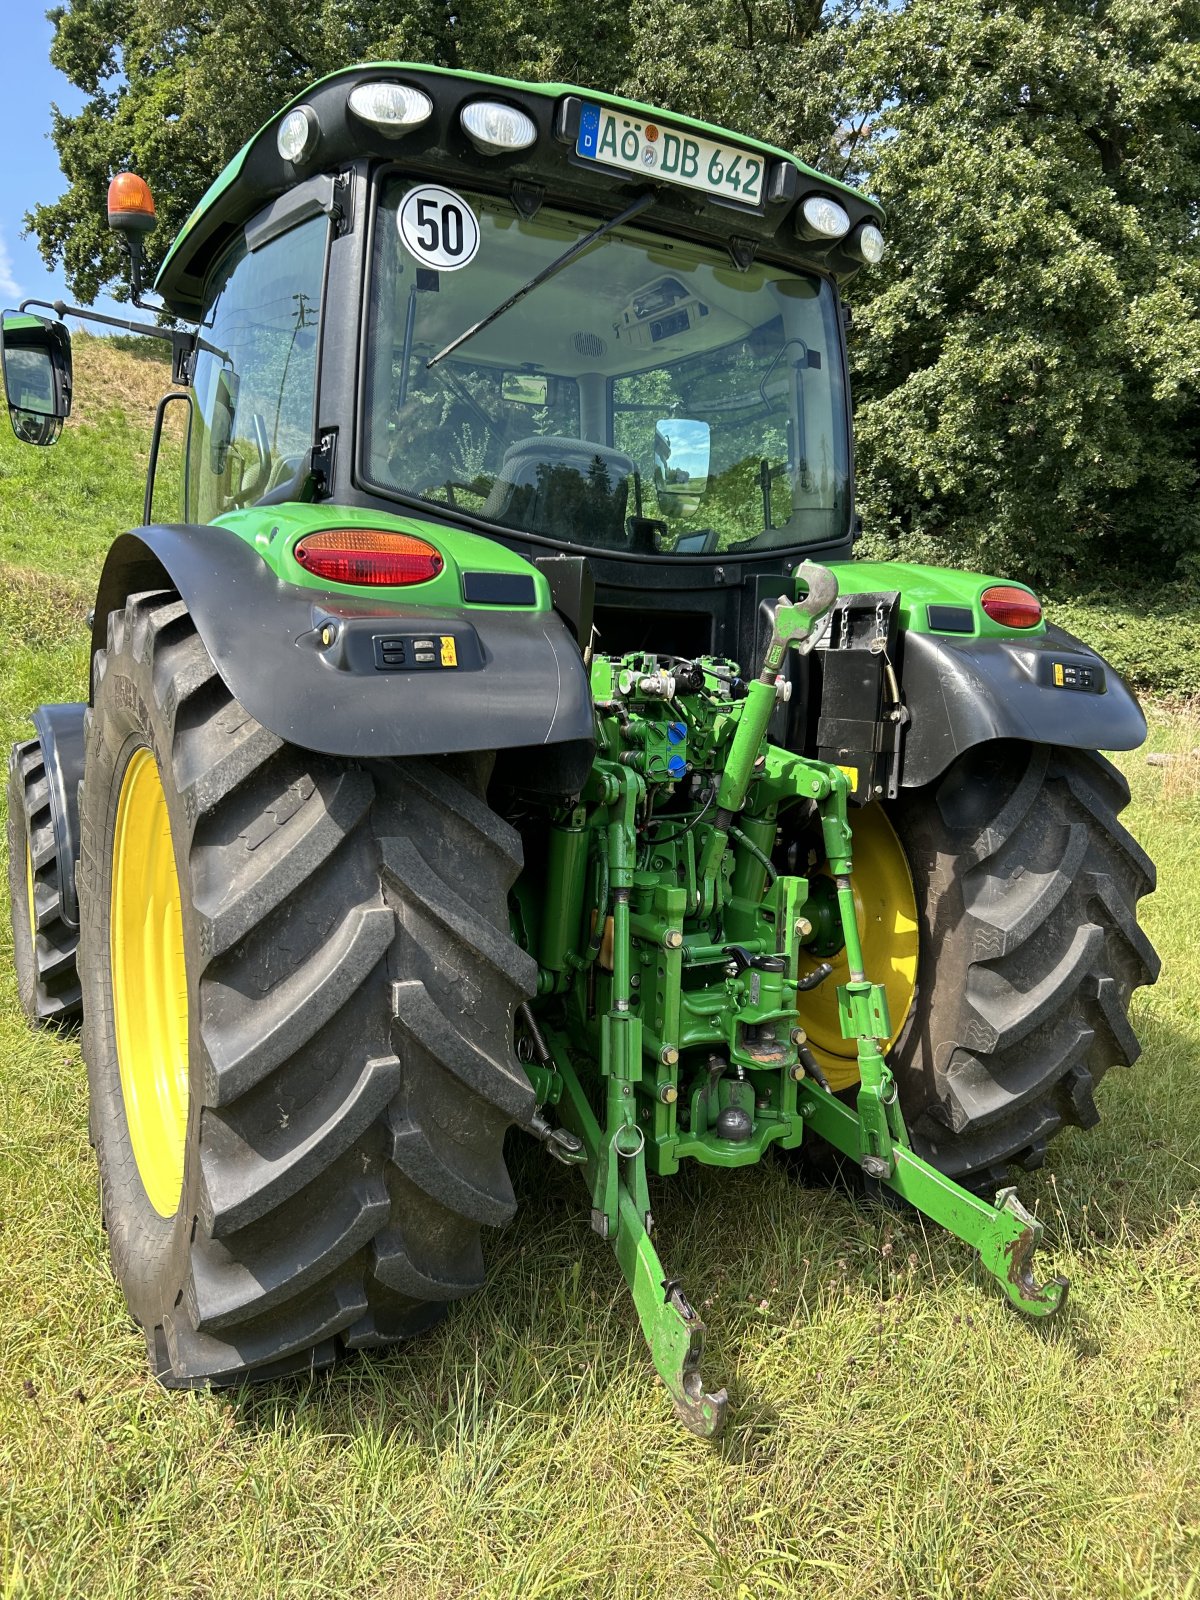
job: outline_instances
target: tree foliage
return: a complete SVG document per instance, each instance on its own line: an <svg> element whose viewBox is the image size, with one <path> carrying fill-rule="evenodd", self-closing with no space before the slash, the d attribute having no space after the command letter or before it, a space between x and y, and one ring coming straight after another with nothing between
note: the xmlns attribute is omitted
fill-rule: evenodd
<svg viewBox="0 0 1200 1600"><path fill-rule="evenodd" d="M892 253L885 270L855 291L869 293L855 338L864 509L873 528L933 555L946 549L991 566L1018 565L1034 577L1073 573L1092 579L1117 566L1167 573L1178 563L1200 579L1196 474L1200 426L1200 252L1197 235L1200 182L1200 9L1193 0L1046 0L1038 6L918 0L902 8L881 10L862 27L854 65L861 100L881 107L865 159L871 185L888 199Z"/></svg>
<svg viewBox="0 0 1200 1600"><path fill-rule="evenodd" d="M613 89L769 139L878 193L889 210L889 258L852 286L861 504L872 550L1048 577L1096 579L1117 567L1200 579L1200 517L1196 489L1200 423L1200 0L588 0L454 0L135 0L67 0L54 12L53 60L88 98L77 116L55 115L54 132L69 190L29 218L48 263L64 262L73 291L86 300L121 276L118 252L104 225L104 195L111 172L131 165L151 180L162 221L153 241L161 253L211 179L271 111L315 78L357 59L407 59Z"/></svg>

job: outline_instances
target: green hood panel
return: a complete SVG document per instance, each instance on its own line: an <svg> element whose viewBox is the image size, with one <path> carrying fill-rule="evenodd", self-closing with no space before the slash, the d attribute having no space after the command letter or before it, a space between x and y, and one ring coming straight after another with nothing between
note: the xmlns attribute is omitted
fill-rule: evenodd
<svg viewBox="0 0 1200 1600"><path fill-rule="evenodd" d="M532 578L536 600L530 611L550 611L551 603L548 581L538 569L498 542L460 528L361 508L291 502L276 506L258 506L231 512L217 519L212 526L227 529L254 549L280 580L304 588L328 591L331 585L304 568L295 558L294 547L305 535L333 529L375 529L414 536L432 544L444 558L445 568L435 579L399 587L338 584L335 591L349 598L395 601L402 598L406 604L495 609L463 600L463 572L526 575Z"/></svg>

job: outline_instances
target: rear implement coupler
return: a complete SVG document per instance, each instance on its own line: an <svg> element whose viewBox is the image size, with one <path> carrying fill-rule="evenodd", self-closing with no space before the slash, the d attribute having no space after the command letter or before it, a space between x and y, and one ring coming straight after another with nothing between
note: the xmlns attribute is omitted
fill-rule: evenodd
<svg viewBox="0 0 1200 1600"><path fill-rule="evenodd" d="M729 660L596 656L591 665L598 753L578 802L553 819L541 896L520 896L517 919L522 940L539 956L539 996L519 1017L522 1051L541 1108L533 1130L559 1159L579 1164L590 1190L592 1226L613 1248L630 1287L654 1362L685 1425L704 1437L718 1433L728 1404L725 1390L708 1391L701 1377L704 1326L655 1251L648 1178L673 1174L685 1158L727 1168L754 1163L773 1145L788 1151L816 1133L882 1185L973 1247L1017 1308L1035 1317L1054 1313L1066 1298L1064 1278L1038 1285L1030 1263L1042 1229L1007 1189L990 1205L946 1177L912 1151L885 1051L892 1032L886 990L865 970L854 894L850 781L840 767L785 751L768 740L768 725L786 689L782 671L788 649L808 653L838 589L828 570L806 562L797 574L808 589L801 601L779 600L759 674L747 682ZM856 1049L859 1084L853 1107L832 1092L800 1026L796 998L829 978L831 966L814 958L837 947L849 972L837 995L841 1033ZM808 875L785 874L773 862L780 817L810 840Z"/></svg>

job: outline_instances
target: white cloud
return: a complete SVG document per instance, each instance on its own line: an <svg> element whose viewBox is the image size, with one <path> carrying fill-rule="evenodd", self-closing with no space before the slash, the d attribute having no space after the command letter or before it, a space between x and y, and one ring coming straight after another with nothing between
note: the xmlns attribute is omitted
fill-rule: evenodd
<svg viewBox="0 0 1200 1600"><path fill-rule="evenodd" d="M6 303L14 303L23 298L23 293L14 277L12 260L2 232L0 230L0 299Z"/></svg>

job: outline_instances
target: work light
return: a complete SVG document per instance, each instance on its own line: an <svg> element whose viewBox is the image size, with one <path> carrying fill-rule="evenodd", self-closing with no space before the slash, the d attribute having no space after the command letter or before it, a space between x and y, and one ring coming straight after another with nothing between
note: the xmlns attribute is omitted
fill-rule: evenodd
<svg viewBox="0 0 1200 1600"><path fill-rule="evenodd" d="M486 154L526 149L535 142L537 135L536 126L529 116L514 107L496 101L474 101L465 106L460 113L460 120L464 130L477 150Z"/></svg>
<svg viewBox="0 0 1200 1600"><path fill-rule="evenodd" d="M866 223L858 229L852 239L847 242L848 251L869 265L876 265L881 261L885 250L885 241L879 228L872 223Z"/></svg>
<svg viewBox="0 0 1200 1600"><path fill-rule="evenodd" d="M315 111L309 106L303 105L293 109L282 119L277 134L277 148L282 158L295 164L306 160L314 151L320 135L319 123Z"/></svg>
<svg viewBox="0 0 1200 1600"><path fill-rule="evenodd" d="M433 106L430 97L421 90L395 82L377 81L356 85L349 95L349 109L357 117L390 138L395 138L427 121L432 114Z"/></svg>
<svg viewBox="0 0 1200 1600"><path fill-rule="evenodd" d="M802 203L797 219L797 231L802 238L831 240L839 238L847 232L850 226L850 219L844 208L830 197L822 195L810 195Z"/></svg>

